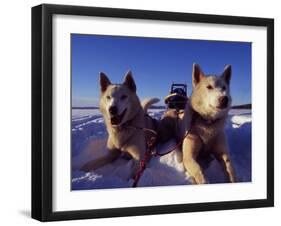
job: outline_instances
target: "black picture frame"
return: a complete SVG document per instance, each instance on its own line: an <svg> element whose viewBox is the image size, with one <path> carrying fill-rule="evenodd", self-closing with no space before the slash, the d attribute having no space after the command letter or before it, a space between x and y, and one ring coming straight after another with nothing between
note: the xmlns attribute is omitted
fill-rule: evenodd
<svg viewBox="0 0 281 226"><path fill-rule="evenodd" d="M69 220L76 219L115 217L143 215L203 211L266 207L274 206L274 20L266 18L259 18L195 14L170 12L152 11L110 8L87 7L43 4L32 8L32 218L42 221ZM241 25L266 27L267 31L267 198L255 200L200 203L190 204L175 204L156 206L84 210L79 210L56 212L52 211L52 203L53 201L52 190L52 115L53 106L52 99L53 98L52 89L52 17L56 14L91 16L119 18L127 18L155 20L191 22L230 25Z"/></svg>

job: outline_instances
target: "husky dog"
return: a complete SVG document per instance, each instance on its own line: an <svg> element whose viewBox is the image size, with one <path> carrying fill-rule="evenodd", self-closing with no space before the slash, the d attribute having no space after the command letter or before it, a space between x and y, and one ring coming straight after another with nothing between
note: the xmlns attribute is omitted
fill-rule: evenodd
<svg viewBox="0 0 281 226"><path fill-rule="evenodd" d="M231 76L231 66L227 64L221 76L213 75L206 76L203 72L198 64L194 64L193 67L192 79L193 89L192 93L185 110L181 125L183 126L181 130L182 138L189 130L188 134L183 141L183 145L182 149L183 153L183 163L185 168L191 177L194 183L199 184L207 183L203 170L199 163L200 156L212 154L221 164L230 182L235 182L234 170L228 153L228 147L224 130L225 124L231 104L230 88L229 88Z"/></svg>
<svg viewBox="0 0 281 226"><path fill-rule="evenodd" d="M112 84L108 78L104 73L100 72L100 89L101 95L99 104L100 110L103 116L108 133L108 137L107 144L108 154L103 157L91 161L85 164L82 168L83 171L91 171L103 166L113 161L122 153L128 153L135 161L131 176L134 176L140 162L144 157L146 149L147 139L149 139L152 134L147 133L143 129L148 129L155 130L155 124L152 119L146 114L149 106L160 101L157 98L147 99L141 103L136 93L136 86L130 70L125 76L122 84Z"/></svg>

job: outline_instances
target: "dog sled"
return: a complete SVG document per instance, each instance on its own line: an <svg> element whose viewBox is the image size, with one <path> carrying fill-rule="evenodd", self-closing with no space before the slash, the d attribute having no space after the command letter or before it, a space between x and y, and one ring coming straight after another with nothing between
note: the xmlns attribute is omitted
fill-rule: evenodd
<svg viewBox="0 0 281 226"><path fill-rule="evenodd" d="M171 86L169 95L166 96L164 100L165 104L166 104L168 109L170 109L183 110L185 107L187 100L188 102L187 90L187 86L186 84L174 83Z"/></svg>

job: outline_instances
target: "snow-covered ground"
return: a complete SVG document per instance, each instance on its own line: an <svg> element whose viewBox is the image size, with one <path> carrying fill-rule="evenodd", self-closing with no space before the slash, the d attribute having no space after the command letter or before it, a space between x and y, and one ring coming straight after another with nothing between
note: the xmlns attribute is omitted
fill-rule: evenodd
<svg viewBox="0 0 281 226"><path fill-rule="evenodd" d="M101 168L93 172L87 173L79 171L79 168L88 161L100 157L106 153L106 144L107 134L103 119L98 110L86 109L72 109L72 190L104 188L112 188L131 187L133 180L128 180L130 169L134 161L121 158L117 159L116 161ZM231 158L233 162L237 178L239 182L247 182L251 181L251 110L243 110L236 109L230 111L228 121L225 130L227 135L230 151ZM180 149L161 157L153 157L139 180L138 186L159 186L191 184L189 176L185 173L181 159L182 157ZM209 166L205 171L208 179L210 183L221 183L226 182L225 176L216 160L213 160ZM150 109L149 114L155 118L159 119L165 110L161 109ZM176 144L171 140L170 142L158 146L156 150L166 151Z"/></svg>

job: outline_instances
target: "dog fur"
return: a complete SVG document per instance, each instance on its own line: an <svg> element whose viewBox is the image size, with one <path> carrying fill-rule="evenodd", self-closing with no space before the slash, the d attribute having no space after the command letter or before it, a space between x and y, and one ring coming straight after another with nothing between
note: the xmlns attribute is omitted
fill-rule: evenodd
<svg viewBox="0 0 281 226"><path fill-rule="evenodd" d="M189 101L186 107L184 116L182 120L184 127L183 131L191 130L184 140L182 149L183 153L183 163L185 168L192 178L194 183L199 184L207 183L207 180L202 169L202 168L198 162L198 159L202 153L210 153L220 162L230 182L235 182L235 176L234 171L228 152L228 146L224 130L225 124L231 104L230 88L231 70L231 66L227 64L221 76L213 75L206 76L198 65L194 63L192 76L193 90Z"/></svg>
<svg viewBox="0 0 281 226"><path fill-rule="evenodd" d="M107 146L108 152L105 156L91 161L85 164L82 168L83 171L91 171L103 166L115 160L122 153L128 154L135 160L131 176L132 178L134 176L141 160L143 159L145 154L147 141L153 135L146 132L140 128L145 128L155 130L155 125L152 119L146 115L149 106L160 101L156 98L146 99L141 103L136 93L136 85L131 72L129 71L125 76L122 84L113 84L104 73L100 73L100 98L99 107L104 119L108 134Z"/></svg>
<svg viewBox="0 0 281 226"><path fill-rule="evenodd" d="M231 161L228 152L228 146L224 131L225 124L231 104L230 88L229 88L231 76L231 66L227 64L221 76L213 75L205 75L198 64L194 64L192 76L193 90L189 100L187 102L185 110L178 112L175 109L167 110L159 124L159 135L158 140L161 142L165 142L171 138L179 141L184 138L182 146L183 158L183 163L186 170L191 177L194 184L203 184L208 182L203 172L203 168L199 162L207 157L213 156L220 162L227 177L230 182L235 182L235 176ZM224 106L220 106L223 98L227 99L227 103L223 103ZM188 134L185 138L185 136L188 131Z"/></svg>

